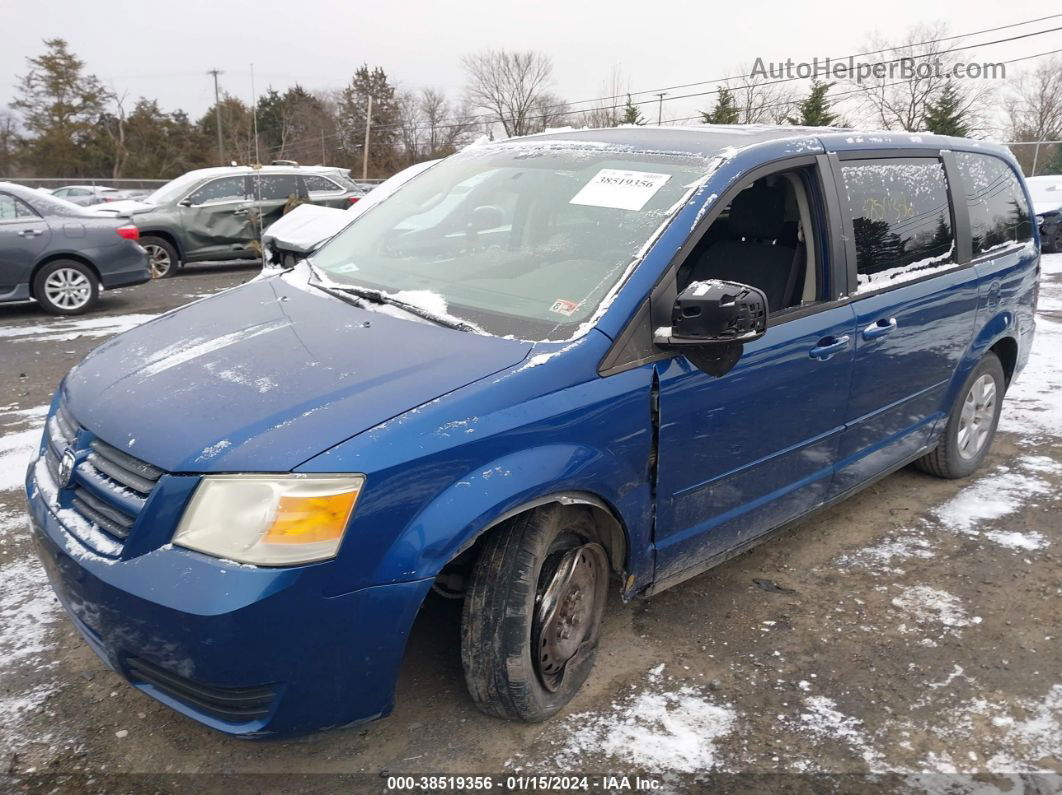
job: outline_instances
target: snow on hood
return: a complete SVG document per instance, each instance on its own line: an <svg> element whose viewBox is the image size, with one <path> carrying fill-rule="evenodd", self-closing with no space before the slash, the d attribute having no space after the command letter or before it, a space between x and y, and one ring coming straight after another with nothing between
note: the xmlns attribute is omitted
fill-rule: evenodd
<svg viewBox="0 0 1062 795"><path fill-rule="evenodd" d="M1035 214L1042 215L1049 212L1053 212L1062 209L1062 201L1040 201L1033 204Z"/></svg>
<svg viewBox="0 0 1062 795"><path fill-rule="evenodd" d="M519 363L530 352L530 343L472 334L356 308L325 293L291 285L280 277L249 283L162 316L101 345L68 375L65 386L69 408L79 423L108 443L171 472L238 471L288 471L342 441L456 389Z"/></svg>
<svg viewBox="0 0 1062 795"><path fill-rule="evenodd" d="M353 217L345 210L309 204L305 204L296 207L267 228L263 236L263 243L273 242L281 249L307 255L320 243L332 237L352 221Z"/></svg>

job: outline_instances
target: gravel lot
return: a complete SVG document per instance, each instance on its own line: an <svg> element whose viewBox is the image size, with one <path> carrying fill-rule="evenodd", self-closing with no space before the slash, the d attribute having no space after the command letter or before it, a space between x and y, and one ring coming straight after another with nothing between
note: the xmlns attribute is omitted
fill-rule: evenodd
<svg viewBox="0 0 1062 795"><path fill-rule="evenodd" d="M596 673L566 712L548 724L515 725L480 715L465 694L458 649L459 605L430 600L416 626L401 678L396 713L382 722L286 742L244 743L214 733L151 701L102 665L63 616L31 551L22 509L21 476L38 440L46 406L61 375L99 342L158 313L252 278L257 269L204 267L177 278L106 294L97 313L72 321L52 319L30 306L0 306L0 707L0 787L36 791L256 791L384 788L387 774L583 773L648 776L670 789L710 783L722 790L854 791L873 783L884 791L1045 792L1062 788L1062 567L1062 255L1046 256L1038 336L1031 364L1007 397L1000 434L983 471L967 481L942 481L905 469L774 541L648 601L610 605Z"/></svg>

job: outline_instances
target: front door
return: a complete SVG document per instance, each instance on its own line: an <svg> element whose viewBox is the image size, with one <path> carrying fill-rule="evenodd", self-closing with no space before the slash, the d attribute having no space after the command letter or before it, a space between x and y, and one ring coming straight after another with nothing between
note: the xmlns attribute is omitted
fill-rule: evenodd
<svg viewBox="0 0 1062 795"><path fill-rule="evenodd" d="M257 236L254 221L254 206L247 191L247 179L242 175L216 178L195 189L184 201L181 207L181 219L186 241L186 252L192 259L205 260L213 258L225 259L248 254L252 242Z"/></svg>
<svg viewBox="0 0 1062 795"><path fill-rule="evenodd" d="M719 277L763 288L771 304L766 336L745 346L744 355L730 372L717 379L696 368L682 355L659 363L659 444L657 477L656 578L660 581L698 567L823 503L829 493L838 440L843 429L854 348L854 315L849 303L836 299L838 288L826 276L835 270L828 260L818 170L810 167L786 178L768 177L753 184L743 198L739 195L708 230L678 272L678 290L686 283Z"/></svg>

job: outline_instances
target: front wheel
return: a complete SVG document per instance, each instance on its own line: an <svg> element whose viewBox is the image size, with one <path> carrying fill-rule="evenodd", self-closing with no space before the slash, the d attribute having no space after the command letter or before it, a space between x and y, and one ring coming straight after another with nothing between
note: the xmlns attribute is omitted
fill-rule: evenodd
<svg viewBox="0 0 1062 795"><path fill-rule="evenodd" d="M148 252L150 276L154 279L159 279L171 277L176 273L178 266L178 255L173 245L163 238L149 235L141 237L139 243Z"/></svg>
<svg viewBox="0 0 1062 795"><path fill-rule="evenodd" d="M33 282L33 294L41 308L50 314L63 315L78 315L89 311L98 302L99 282L93 270L83 263L71 260L57 260L46 265L36 275Z"/></svg>
<svg viewBox="0 0 1062 795"><path fill-rule="evenodd" d="M988 353L979 363L965 381L952 408L943 434L936 449L919 460L916 465L924 471L942 478L960 478L968 476L979 467L988 453L998 424L1005 388L1005 377L999 358L993 353Z"/></svg>
<svg viewBox="0 0 1062 795"><path fill-rule="evenodd" d="M462 628L462 659L468 688L477 706L489 715L535 723L547 719L563 707L575 695L591 671L596 654L609 577L608 555L597 539L591 516L583 509L553 505L532 510L495 529L476 562L465 601Z"/></svg>

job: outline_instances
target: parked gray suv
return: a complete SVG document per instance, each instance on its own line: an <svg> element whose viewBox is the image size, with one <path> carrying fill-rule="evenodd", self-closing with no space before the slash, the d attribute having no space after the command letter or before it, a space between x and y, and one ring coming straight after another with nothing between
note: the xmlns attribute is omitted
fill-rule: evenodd
<svg viewBox="0 0 1062 795"><path fill-rule="evenodd" d="M187 262L256 259L260 256L259 241L263 230L296 204L308 203L345 208L358 201L366 192L351 181L348 170L316 166L278 165L255 167L224 167L195 170L173 180L142 199L109 203L91 208L96 214L129 217L141 231L140 242L149 252L152 274L156 279L171 276Z"/></svg>

